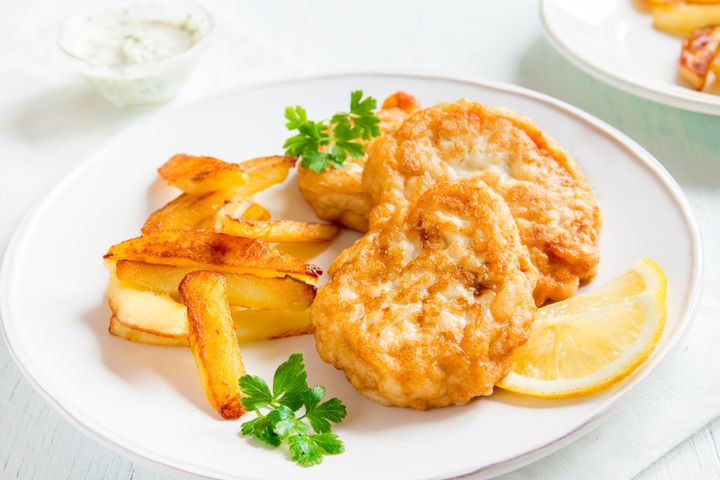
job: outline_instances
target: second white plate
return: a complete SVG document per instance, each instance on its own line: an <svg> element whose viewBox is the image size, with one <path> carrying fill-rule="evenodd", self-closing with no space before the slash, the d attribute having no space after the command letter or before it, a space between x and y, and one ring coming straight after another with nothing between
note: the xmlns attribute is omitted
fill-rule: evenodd
<svg viewBox="0 0 720 480"><path fill-rule="evenodd" d="M541 6L543 26L550 41L566 58L590 74L616 87L637 95L666 105L709 114L720 115L720 95L696 91L683 85L678 78L677 67L682 39L652 28L652 14L639 10L633 0L543 0Z"/></svg>

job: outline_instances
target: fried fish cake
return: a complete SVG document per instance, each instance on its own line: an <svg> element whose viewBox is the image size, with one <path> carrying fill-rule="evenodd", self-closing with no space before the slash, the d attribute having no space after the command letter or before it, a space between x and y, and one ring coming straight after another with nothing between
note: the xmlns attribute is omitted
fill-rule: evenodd
<svg viewBox="0 0 720 480"><path fill-rule="evenodd" d="M469 178L480 178L506 201L519 228L521 238L540 274L534 296L538 306L549 300L561 300L573 295L581 281L587 281L595 275L599 259L599 238L602 221L595 195L580 168L560 147L557 143L528 119L504 109L486 107L477 103L462 100L457 102L440 104L420 111L409 117L398 130L382 137L370 145L362 183L376 205L370 217L370 223L389 216L396 210L412 202L437 182L454 181Z"/></svg>
<svg viewBox="0 0 720 480"><path fill-rule="evenodd" d="M346 160L343 169L327 168L322 173L317 173L309 169L300 167L298 171L299 177L299 188L303 196L313 209L318 217L330 221L340 223L352 229L362 232L368 231L368 215L372 207L372 200L362 187L362 171L367 158L363 157ZM383 133L390 132L398 128L407 115L418 109L419 105L415 97L404 92L396 92L385 99L381 109L376 113L381 121L380 128Z"/></svg>
<svg viewBox="0 0 720 480"><path fill-rule="evenodd" d="M466 403L475 397L492 393L494 384L509 372L512 351L526 341L536 309L532 294L537 276L526 247L521 243L517 226L502 198L479 179L435 185L410 205L398 208L390 217L375 223L367 234L341 255L332 265L329 283L319 290L311 310L318 353L325 361L344 371L351 384L367 397L387 405L424 409Z"/></svg>

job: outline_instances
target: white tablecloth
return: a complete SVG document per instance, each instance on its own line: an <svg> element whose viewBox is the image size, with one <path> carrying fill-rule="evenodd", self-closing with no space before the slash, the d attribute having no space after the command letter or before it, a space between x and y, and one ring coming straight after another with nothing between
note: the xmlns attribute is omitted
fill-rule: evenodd
<svg viewBox="0 0 720 480"><path fill-rule="evenodd" d="M578 71L555 53L541 35L536 1L396 2L367 1L350 4L328 0L256 2L218 0L207 3L217 18L216 33L199 70L174 104L182 104L261 80L309 72L352 70L423 71L508 81L553 95L603 118L635 138L659 158L682 185L696 210L706 246L704 288L696 321L684 344L657 374L611 419L581 440L544 459L504 477L510 479L630 478L720 414L720 322L720 152L720 119L663 107L614 90ZM0 50L0 252L4 249L15 226L45 185L75 161L88 155L112 134L146 114L122 112L101 99L86 86L53 45L60 20L84 4L79 1L58 2L42 1L4 5L0 20L3 35ZM63 438L53 439L50 445L36 446L32 432L22 431L23 419L38 416L38 409L50 408L40 402L20 400L34 396L9 359L4 345L0 349L0 431L14 433L0 436L0 462L7 459L1 472L12 476L13 470L23 478L55 478L52 464L44 465L46 455L62 448ZM84 475L94 477L99 464L125 465L116 455L86 440L74 455L95 468ZM25 427L30 429L57 428L57 418ZM130 468L137 478L155 477L149 470ZM38 456L35 460L26 460L29 451ZM93 454L104 458L100 461L89 459Z"/></svg>

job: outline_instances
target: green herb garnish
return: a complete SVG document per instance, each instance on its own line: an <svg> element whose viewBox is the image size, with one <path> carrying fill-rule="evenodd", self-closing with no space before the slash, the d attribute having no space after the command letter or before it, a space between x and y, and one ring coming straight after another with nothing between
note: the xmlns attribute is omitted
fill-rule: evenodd
<svg viewBox="0 0 720 480"><path fill-rule="evenodd" d="M247 411L254 411L258 417L242 424L241 435L253 437L264 444L278 448L286 441L291 458L300 465L306 467L321 463L325 454L338 454L344 452L344 444L335 434L331 433L332 423L340 423L346 415L346 406L336 397L321 403L326 391L321 385L309 388L302 353L295 353L277 368L274 376L272 392L267 384L261 377L246 374L239 379L240 388L246 396L241 399L242 404ZM304 412L301 416L297 416L302 407ZM270 410L264 415L260 409Z"/></svg>
<svg viewBox="0 0 720 480"><path fill-rule="evenodd" d="M380 135L380 120L374 113L378 102L372 97L363 98L363 90L356 90L351 93L350 112L338 112L328 121L308 121L306 110L300 106L285 108L286 127L291 131L296 130L297 134L287 139L283 146L286 155L295 156L301 159L301 165L319 173L329 166L341 169L348 157L355 158L363 156L365 152L364 144L356 140L369 140Z"/></svg>

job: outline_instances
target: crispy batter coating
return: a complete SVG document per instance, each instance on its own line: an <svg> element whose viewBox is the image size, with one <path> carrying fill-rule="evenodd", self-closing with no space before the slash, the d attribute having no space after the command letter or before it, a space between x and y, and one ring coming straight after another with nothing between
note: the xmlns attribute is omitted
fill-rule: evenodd
<svg viewBox="0 0 720 480"><path fill-rule="evenodd" d="M366 156L346 160L343 170L328 168L321 173L317 173L307 168L298 168L299 188L303 196L313 209L318 217L330 221L340 223L352 229L362 232L367 231L368 225L367 217L372 207L372 202L369 196L362 187L362 172ZM385 99L382 108L376 113L381 121L380 128L383 133L390 132L398 128L407 116L419 108L419 104L413 96L403 92L396 92Z"/></svg>
<svg viewBox="0 0 720 480"><path fill-rule="evenodd" d="M430 187L438 182L475 178L482 179L507 202L519 228L521 238L540 274L534 296L539 306L549 299L559 300L573 296L580 281L587 281L595 275L599 257L598 241L602 222L595 195L579 167L553 140L528 119L506 110L461 100L457 102L441 104L419 111L408 118L399 129L378 139L370 145L363 178L364 187L377 205L370 215L370 225L415 200Z"/></svg>
<svg viewBox="0 0 720 480"><path fill-rule="evenodd" d="M509 370L512 351L526 341L536 309L532 294L537 276L526 249L521 243L517 227L505 202L482 181L472 179L461 182L443 183L431 188L414 203L400 208L388 218L375 223L367 234L338 257L331 268L329 283L320 289L310 310L318 352L325 361L343 370L353 386L366 396L383 404L424 409L466 403L475 397L492 393L493 386Z"/></svg>

